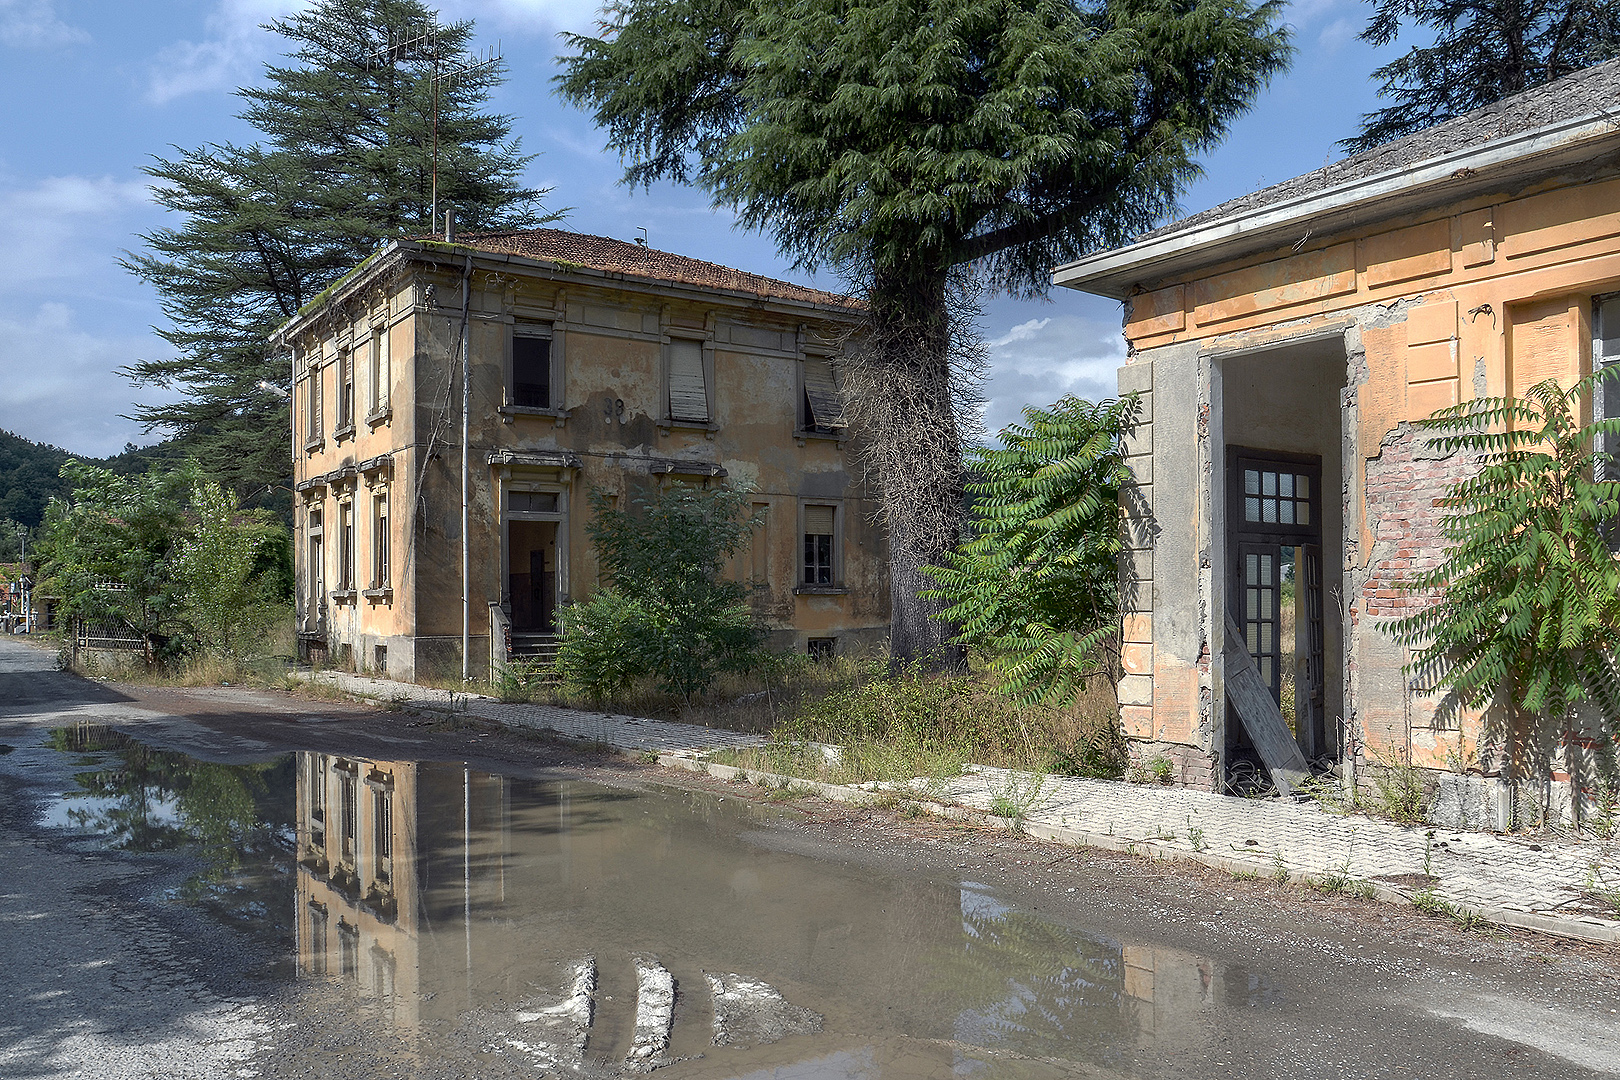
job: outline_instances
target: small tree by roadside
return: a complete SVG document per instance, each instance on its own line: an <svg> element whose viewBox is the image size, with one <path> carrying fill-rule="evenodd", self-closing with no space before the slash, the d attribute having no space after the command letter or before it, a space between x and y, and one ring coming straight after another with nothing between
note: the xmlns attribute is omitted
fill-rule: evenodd
<svg viewBox="0 0 1620 1080"><path fill-rule="evenodd" d="M41 590L60 598L60 613L71 618L134 631L147 642L149 654L163 661L198 652L234 665L248 654L275 616L275 601L286 599L286 530L268 510L243 511L236 497L215 482L204 480L192 462L174 470L128 476L70 461L62 470L74 489L67 499L54 499L48 508L41 550Z"/></svg>
<svg viewBox="0 0 1620 1080"><path fill-rule="evenodd" d="M943 602L941 617L963 627L956 641L987 655L999 689L1021 703L1067 706L1079 696L1087 679L1103 672L1105 644L1117 637L1119 612L1120 496L1127 477L1123 441L1140 409L1135 397L1092 403L1068 395L1048 409L1025 408L1023 423L1011 425L1000 434L1001 447L977 449L969 455L971 510L968 539L947 556L946 565L926 570L937 584L929 596Z"/></svg>
<svg viewBox="0 0 1620 1080"><path fill-rule="evenodd" d="M1443 500L1442 535L1449 544L1439 564L1408 579L1407 589L1436 597L1434 603L1393 623L1391 633L1411 651L1407 670L1421 681L1446 689L1454 707L1485 710L1488 737L1506 744L1506 765L1521 774L1548 779L1558 741L1572 750L1580 713L1593 710L1602 721L1600 766L1612 773L1620 693L1614 646L1620 639L1620 564L1610 547L1620 509L1620 482L1613 481L1615 458L1601 447L1620 436L1620 420L1581 421L1582 407L1611 369L1584 379L1566 391L1552 379L1530 388L1524 398L1483 398L1441 410L1420 424L1440 452L1477 454L1482 464L1476 475L1452 485ZM1577 784L1588 781L1574 760L1565 762Z"/></svg>
<svg viewBox="0 0 1620 1080"><path fill-rule="evenodd" d="M748 541L759 521L746 516L751 494L735 489L700 490L683 485L673 485L633 501L631 509L617 509L601 491L591 491L593 522L587 527L601 564L605 586L587 601L566 606L558 613L563 632L555 669L565 684L598 699L650 675L662 690L690 699L706 690L722 672L746 670L757 661L763 636L748 602L748 586L722 577L726 564Z"/></svg>

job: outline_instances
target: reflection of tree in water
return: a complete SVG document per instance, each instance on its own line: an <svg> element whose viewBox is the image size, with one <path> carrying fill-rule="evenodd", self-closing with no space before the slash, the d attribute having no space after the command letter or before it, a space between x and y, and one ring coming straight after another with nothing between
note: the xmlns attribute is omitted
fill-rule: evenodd
<svg viewBox="0 0 1620 1080"><path fill-rule="evenodd" d="M931 970L956 1012L957 1037L969 1042L1034 1054L1098 1060L1113 1056L1108 1051L1133 1037L1125 993L1123 955L1118 945L1079 936L1031 914L1016 911L975 913L963 912L963 935L934 954Z"/></svg>
<svg viewBox="0 0 1620 1080"><path fill-rule="evenodd" d="M93 769L74 774L85 806L70 808L67 815L77 826L100 833L110 847L135 852L179 852L196 857L203 866L178 889L179 899L203 902L228 919L256 932L283 933L293 894L294 761L290 754L265 763L239 765L204 762L177 752L151 748L106 728L81 726L53 731L51 744L60 751L108 755Z"/></svg>

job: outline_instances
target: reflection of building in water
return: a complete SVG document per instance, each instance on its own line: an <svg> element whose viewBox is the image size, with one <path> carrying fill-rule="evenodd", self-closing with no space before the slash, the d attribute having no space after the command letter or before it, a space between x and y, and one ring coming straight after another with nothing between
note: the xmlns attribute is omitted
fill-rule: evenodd
<svg viewBox="0 0 1620 1080"><path fill-rule="evenodd" d="M1121 945L1003 906L986 887L884 872L775 850L769 836L752 830L766 810L738 799L697 792L650 795L569 782L534 782L476 773L458 766L378 761L302 752L298 762L298 963L300 974L341 980L416 1045L420 1032L453 1030L479 1016L491 1019L489 1031L525 1034L565 991L582 959L594 956L595 1006L587 1021L590 1056L623 1062L637 1031L637 957L656 957L683 989L669 1053L715 1059L732 1051L712 1046L713 1009L705 973L732 973L767 983L792 1003L824 1015L827 1033L814 1044L782 1042L779 1064L839 1047L873 1053L884 1067L951 1062L965 1044L1070 1060L1102 1061L1112 1046L1144 1040L1181 1050L1209 1039L1212 1004L1248 1004L1217 965L1168 950Z"/></svg>

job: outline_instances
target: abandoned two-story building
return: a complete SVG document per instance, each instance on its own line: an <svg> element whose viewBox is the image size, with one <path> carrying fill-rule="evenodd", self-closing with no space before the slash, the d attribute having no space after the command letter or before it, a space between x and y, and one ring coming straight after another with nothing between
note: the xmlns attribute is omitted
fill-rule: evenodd
<svg viewBox="0 0 1620 1080"><path fill-rule="evenodd" d="M1551 376L1567 385L1620 353L1620 63L1607 63L1182 220L1055 271L1056 284L1123 300L1129 352L1118 389L1142 395L1144 421L1129 442L1136 488L1127 502L1125 673L1118 686L1125 730L1139 752L1171 758L1181 783L1219 790L1255 759L1253 735L1234 709L1234 668L1252 669L1290 723L1299 758L1344 765L1400 761L1444 772L1462 815L1503 822L1516 747L1513 723L1495 724L1443 706L1442 695L1405 672L1406 653L1385 627L1424 599L1400 587L1410 570L1434 565L1441 546L1436 500L1475 465L1432 444L1413 424L1440 408L1481 396L1516 394ZM1557 738L1550 802L1562 802L1598 734L1577 724Z"/></svg>
<svg viewBox="0 0 1620 1080"><path fill-rule="evenodd" d="M593 488L621 507L661 484L743 485L763 521L733 572L756 587L757 609L775 647L828 654L882 641L889 619L883 536L850 451L832 357L862 315L856 303L837 295L611 239L542 229L388 243L276 332L273 344L292 353L297 617L302 644L332 664L408 679L489 674L510 653L542 652L553 639L557 608L592 591L599 569L586 532Z"/></svg>

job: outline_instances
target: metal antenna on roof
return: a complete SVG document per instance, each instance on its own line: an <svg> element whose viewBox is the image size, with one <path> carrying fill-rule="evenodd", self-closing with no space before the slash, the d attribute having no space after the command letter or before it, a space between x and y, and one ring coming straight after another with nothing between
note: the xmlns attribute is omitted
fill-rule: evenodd
<svg viewBox="0 0 1620 1080"><path fill-rule="evenodd" d="M441 47L442 26L432 21L423 32L411 37L396 40L394 26L387 27L388 44L372 53L371 61L384 61L390 64L416 64L425 70L429 77L431 92L431 124L432 136L431 169L430 231L436 231L439 218L437 207L439 152L438 127L442 84L460 77L492 71L502 63L503 56L499 42L484 52L471 52L458 56L446 56Z"/></svg>
<svg viewBox="0 0 1620 1080"><path fill-rule="evenodd" d="M635 242L639 245L644 247L648 246L647 228L643 227L637 227L637 230L641 235L635 238Z"/></svg>

